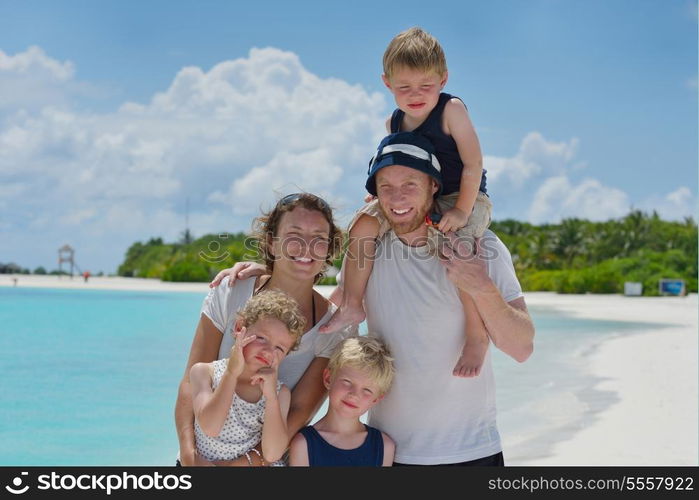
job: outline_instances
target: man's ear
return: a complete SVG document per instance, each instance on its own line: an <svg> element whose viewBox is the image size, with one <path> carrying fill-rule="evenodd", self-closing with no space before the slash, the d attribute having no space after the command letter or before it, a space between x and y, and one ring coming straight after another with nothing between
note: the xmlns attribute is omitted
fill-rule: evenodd
<svg viewBox="0 0 699 500"><path fill-rule="evenodd" d="M330 372L329 368L325 368L323 371L323 382L326 389L329 389L331 380Z"/></svg>
<svg viewBox="0 0 699 500"><path fill-rule="evenodd" d="M448 70L446 70L441 81L440 82L440 90L444 88L448 80Z"/></svg>
<svg viewBox="0 0 699 500"><path fill-rule="evenodd" d="M437 182L434 178L431 178L432 184L432 195L434 196L435 192L436 194L439 189L439 186Z"/></svg>
<svg viewBox="0 0 699 500"><path fill-rule="evenodd" d="M391 83L390 85L390 81L388 78L385 74L382 74L381 77L384 84L389 90L392 90Z"/></svg>

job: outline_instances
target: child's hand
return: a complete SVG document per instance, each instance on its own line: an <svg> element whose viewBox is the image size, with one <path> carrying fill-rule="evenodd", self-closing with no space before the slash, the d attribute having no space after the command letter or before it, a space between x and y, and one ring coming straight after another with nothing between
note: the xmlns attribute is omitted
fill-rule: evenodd
<svg viewBox="0 0 699 500"><path fill-rule="evenodd" d="M247 331L245 327L242 327L240 331L234 331L233 334L236 341L230 351L229 360L227 367L227 371L236 378L243 372L245 365L245 361L243 353L243 348L252 341L256 339L256 335L252 335L247 336Z"/></svg>
<svg viewBox="0 0 699 500"><path fill-rule="evenodd" d="M276 397L277 393L278 366L280 361L280 356L275 353L271 366L260 368L251 378L251 385L255 385L260 384L262 389L263 396L268 399Z"/></svg>
<svg viewBox="0 0 699 500"><path fill-rule="evenodd" d="M453 207L444 213L438 226L439 231L445 233L451 231L456 231L466 226L470 214L467 214L463 211L455 207Z"/></svg>

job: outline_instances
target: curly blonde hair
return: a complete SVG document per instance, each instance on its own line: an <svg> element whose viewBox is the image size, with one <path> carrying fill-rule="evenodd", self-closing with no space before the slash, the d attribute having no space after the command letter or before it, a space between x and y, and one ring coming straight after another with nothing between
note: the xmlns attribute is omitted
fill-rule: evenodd
<svg viewBox="0 0 699 500"><path fill-rule="evenodd" d="M297 193L280 199L272 210L259 216L253 221L252 236L256 242L258 251L269 273L273 272L275 257L270 250L270 244L273 238L277 236L282 216L298 207L321 212L329 224L329 239L328 254L323 269L315 276L315 282L320 281L328 267L332 265L333 261L340 253L343 243L343 235L341 230L334 221L332 210L328 204L321 198L309 193Z"/></svg>
<svg viewBox="0 0 699 500"><path fill-rule="evenodd" d="M337 346L328 363L328 367L332 379L336 375L337 371L343 367L348 366L363 371L378 387L381 395L387 393L393 381L395 370L391 353L384 343L373 337L360 336L347 338Z"/></svg>
<svg viewBox="0 0 699 500"><path fill-rule="evenodd" d="M301 313L298 304L290 295L278 290L266 290L250 298L242 309L238 312L237 316L242 325L247 328L256 323L262 319L269 318L277 319L284 324L293 338L294 342L290 350L296 350L300 343L302 335L305 331L306 321L305 317Z"/></svg>
<svg viewBox="0 0 699 500"><path fill-rule="evenodd" d="M445 75L447 71L446 58L443 50L436 38L418 27L413 27L396 35L389 44L383 56L383 70L386 77L390 79L398 68L405 67L425 72L434 71L441 77Z"/></svg>

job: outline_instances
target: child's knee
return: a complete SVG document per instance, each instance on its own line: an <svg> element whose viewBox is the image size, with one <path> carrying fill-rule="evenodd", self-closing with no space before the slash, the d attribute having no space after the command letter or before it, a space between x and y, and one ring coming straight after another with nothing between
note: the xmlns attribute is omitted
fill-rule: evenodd
<svg viewBox="0 0 699 500"><path fill-rule="evenodd" d="M467 222L466 226L465 226L456 232L460 236L474 238L481 238L491 223L491 215L490 211L487 207L476 204L472 213Z"/></svg>
<svg viewBox="0 0 699 500"><path fill-rule="evenodd" d="M486 194L479 192L471 215L469 218L468 225L474 225L474 230L473 232L475 237L481 237L486 229L488 228L491 222L492 214L492 203Z"/></svg>

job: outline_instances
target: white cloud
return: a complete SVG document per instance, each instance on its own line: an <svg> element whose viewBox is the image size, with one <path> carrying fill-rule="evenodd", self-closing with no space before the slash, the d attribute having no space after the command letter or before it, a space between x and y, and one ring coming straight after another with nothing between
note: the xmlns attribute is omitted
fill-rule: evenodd
<svg viewBox="0 0 699 500"><path fill-rule="evenodd" d="M72 62L68 61L61 62L51 58L40 47L32 46L25 51L11 56L0 50L0 113L25 109L36 110L47 104L58 105L65 105L70 93L80 88L74 81L74 66Z"/></svg>
<svg viewBox="0 0 699 500"><path fill-rule="evenodd" d="M528 214L529 220L534 223L551 222L557 222L564 218L575 217L598 221L621 217L629 212L630 206L627 194L621 190L603 185L597 180L588 178L574 186L566 176L549 177L535 193Z"/></svg>
<svg viewBox="0 0 699 500"><path fill-rule="evenodd" d="M172 238L183 230L185 199L189 198L191 228L196 233L248 229L251 217L285 191L302 189L326 196L331 200L356 200L344 209L351 210L361 204L366 163L383 133L386 104L382 96L338 79L322 79L306 70L295 54L272 48L252 49L247 57L222 62L207 72L195 67L182 68L169 86L146 103L125 103L112 113L86 113L70 105L76 83L73 63L53 60L37 47L11 57L0 52L0 89L16 88L27 79L35 79L42 88L30 88L16 102L0 101L0 186L16 186L2 189L2 205L13 208L1 218L7 235L31 229L62 239L82 240L85 247L95 244L87 239L111 234L123 251L132 241L159 235Z"/></svg>
<svg viewBox="0 0 699 500"><path fill-rule="evenodd" d="M493 190L520 190L528 183L536 179L564 172L576 154L578 146L578 138L573 138L568 142L555 142L547 141L541 133L535 131L527 134L522 141L518 152L514 157L508 158L489 156L484 156L484 166L487 170L488 184L493 186Z"/></svg>
<svg viewBox="0 0 699 500"><path fill-rule="evenodd" d="M687 216L696 214L697 200L688 187L682 186L665 195L652 195L638 203L632 202L628 194L620 188L606 185L599 180L588 176L580 178L588 166L577 158L579 142L577 138L559 142L550 141L538 132L530 132L522 139L518 152L512 157L485 156L483 166L487 169L488 189L494 204L494 219L526 217L532 223L555 222L567 217L576 217L599 221L626 215L632 207L649 212L655 210L665 219L680 220Z"/></svg>
<svg viewBox="0 0 699 500"><path fill-rule="evenodd" d="M628 195L622 190L604 185L598 180L590 177L578 179L588 165L576 158L580 141L576 138L560 142L548 141L540 132L529 132L523 139L518 151L513 157L501 157L485 156L483 165L487 170L489 192L494 203L494 215L496 219L511 217L520 218L524 216L532 223L555 222L567 217L576 217L594 220L603 220L627 214L630 206Z"/></svg>
<svg viewBox="0 0 699 500"><path fill-rule="evenodd" d="M60 62L47 56L41 48L36 46L31 46L24 52L11 56L6 54L0 49L0 74L13 74L17 76L23 75L39 78L58 81L66 81L72 78L74 74L74 66L70 61Z"/></svg>
<svg viewBox="0 0 699 500"><path fill-rule="evenodd" d="M343 170L338 158L333 151L326 149L319 149L311 151L298 153L280 152L265 165L254 167L242 177L234 181L230 187L228 194L224 194L218 191L211 194L210 200L227 204L231 206L236 214L254 215L257 211L257 205L263 193L269 192L270 197L274 195L270 190L271 185L275 191L282 189L287 185L293 190L305 191L327 196L331 187L335 185L342 176Z"/></svg>
<svg viewBox="0 0 699 500"><path fill-rule="evenodd" d="M686 203L692 196L691 192L688 188L683 186L672 192L667 195L666 198L667 200L675 205L680 206Z"/></svg>
<svg viewBox="0 0 699 500"><path fill-rule="evenodd" d="M650 212L654 210L664 219L677 220L681 220L688 216L697 217L697 198L687 186L680 186L675 190L665 195L654 195L647 198L640 203L638 208Z"/></svg>
<svg viewBox="0 0 699 500"><path fill-rule="evenodd" d="M0 257L19 261L30 255L38 255L24 265L51 265L57 247L68 242L79 250L81 266L113 271L130 243L159 235L171 241L184 230L184 205L188 198L190 227L197 236L209 232L249 230L251 218L280 195L301 189L327 197L343 220L362 203L367 162L381 137L388 105L382 96L335 78L322 79L306 70L295 54L272 48L252 49L247 57L221 62L208 71L195 67L182 68L170 84L146 103L125 102L111 113L89 113L71 104L83 87L71 61L56 61L36 47L11 57L0 51ZM578 138L555 142L534 131L525 135L514 157L484 157L496 218L528 216L534 222L558 220L562 217L584 217L597 220L624 215L630 207L628 195L593 178L578 178L586 166L578 158ZM680 187L667 195L648 198L639 209L658 209L663 216L678 218L695 212L696 198L688 188Z"/></svg>
<svg viewBox="0 0 699 500"><path fill-rule="evenodd" d="M89 208L79 209L63 215L59 219L61 224L67 226L73 225L74 226L79 226L92 219L97 215L97 211L93 208L87 207Z"/></svg>

